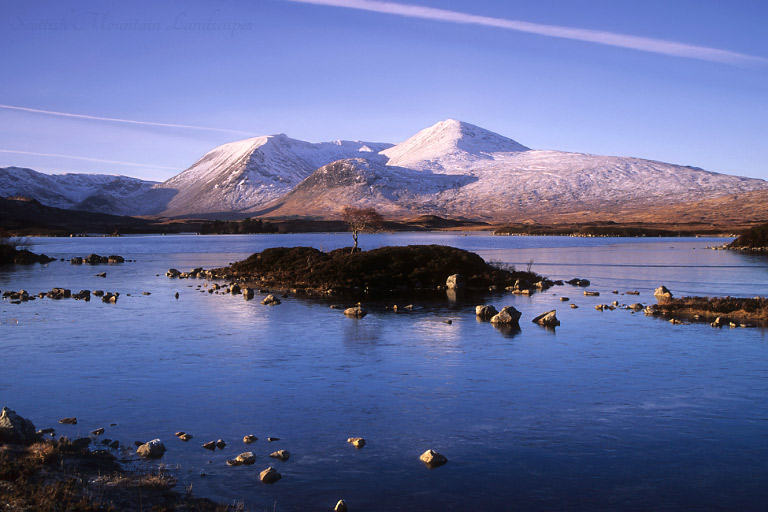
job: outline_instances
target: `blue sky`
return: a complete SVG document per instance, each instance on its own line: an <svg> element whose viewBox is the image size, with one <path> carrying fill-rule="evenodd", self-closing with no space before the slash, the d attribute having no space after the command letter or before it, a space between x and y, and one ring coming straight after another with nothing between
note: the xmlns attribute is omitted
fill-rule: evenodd
<svg viewBox="0 0 768 512"><path fill-rule="evenodd" d="M46 172L105 172L163 181L188 167L205 152L222 143L255 135L279 133L310 141L349 139L397 142L442 119L457 118L506 135L530 147L638 157L701 167L712 171L768 179L768 30L768 2L697 0L623 2L614 0L458 1L412 0L383 5L372 0L265 0L206 2L32 2L5 2L0 17L0 105L175 126L129 123L0 108L0 166L18 165ZM519 21L534 24L534 31L521 31ZM593 43L595 32L609 33Z"/></svg>

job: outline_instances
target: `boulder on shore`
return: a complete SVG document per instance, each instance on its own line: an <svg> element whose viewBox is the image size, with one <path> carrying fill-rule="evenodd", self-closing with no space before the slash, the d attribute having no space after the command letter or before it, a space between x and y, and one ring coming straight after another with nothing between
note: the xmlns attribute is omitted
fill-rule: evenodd
<svg viewBox="0 0 768 512"><path fill-rule="evenodd" d="M555 327L560 325L560 321L556 318L556 310L551 310L553 311L546 312L539 315L532 320L533 323L536 323L546 327Z"/></svg>
<svg viewBox="0 0 768 512"><path fill-rule="evenodd" d="M499 313L493 316L490 320L491 323L496 324L518 324L519 320L521 316L521 312L520 312L513 307L509 306L503 308Z"/></svg>
<svg viewBox="0 0 768 512"><path fill-rule="evenodd" d="M18 415L16 412L4 406L0 415L0 443L17 444L31 444L38 438L35 427L31 421Z"/></svg>

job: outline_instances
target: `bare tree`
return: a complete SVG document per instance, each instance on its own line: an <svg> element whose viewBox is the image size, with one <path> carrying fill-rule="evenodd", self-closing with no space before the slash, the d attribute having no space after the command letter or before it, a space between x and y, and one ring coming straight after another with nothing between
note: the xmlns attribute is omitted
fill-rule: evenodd
<svg viewBox="0 0 768 512"><path fill-rule="evenodd" d="M358 237L359 233L366 232L375 231L383 225L383 219L379 213L372 207L362 208L347 206L342 209L342 218L348 225L353 234L354 245L352 252L356 251L358 247Z"/></svg>

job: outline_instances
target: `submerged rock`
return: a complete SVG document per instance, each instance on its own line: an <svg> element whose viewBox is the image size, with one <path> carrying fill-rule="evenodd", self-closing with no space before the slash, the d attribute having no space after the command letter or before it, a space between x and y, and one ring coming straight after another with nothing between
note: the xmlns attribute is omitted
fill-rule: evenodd
<svg viewBox="0 0 768 512"><path fill-rule="evenodd" d="M252 435L246 435L245 437L244 435L243 442L246 444L251 444L257 441L258 439L256 436Z"/></svg>
<svg viewBox="0 0 768 512"><path fill-rule="evenodd" d="M74 425L77 424L77 418L75 417L71 417L67 418L63 418L59 420L59 423L62 424L70 424Z"/></svg>

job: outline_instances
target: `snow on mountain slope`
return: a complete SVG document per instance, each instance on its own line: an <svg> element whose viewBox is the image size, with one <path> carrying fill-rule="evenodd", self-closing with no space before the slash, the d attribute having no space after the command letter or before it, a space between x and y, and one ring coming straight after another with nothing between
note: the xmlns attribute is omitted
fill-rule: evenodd
<svg viewBox="0 0 768 512"><path fill-rule="evenodd" d="M513 140L471 124L449 119L440 122L419 132L405 141L381 152L388 158L388 165L404 167L415 169L449 173L464 173L484 161L493 159L495 154L524 152L530 149Z"/></svg>
<svg viewBox="0 0 768 512"><path fill-rule="evenodd" d="M628 205L649 207L715 197L727 194L768 188L766 181L714 173L694 168L635 158L602 156L552 151L528 151L519 153L496 154L494 158L474 167L471 173L479 179L460 190L451 199L451 209L474 212L490 219L536 212L575 211L581 210L602 211L617 210Z"/></svg>
<svg viewBox="0 0 768 512"><path fill-rule="evenodd" d="M223 145L212 150L185 171L155 188L173 190L175 194L162 212L151 212L170 216L199 213L234 211L262 205L285 194L319 167L339 159L360 157L381 158L376 153L392 145L383 143L352 141L341 141L314 143L297 140L281 134L272 136L263 136Z"/></svg>
<svg viewBox="0 0 768 512"><path fill-rule="evenodd" d="M608 157L564 152L531 150L523 152L498 153L491 159L482 160L460 175L455 168L444 173L390 166L361 159L335 162L318 170L289 193L257 213L272 217L303 215L317 217L338 217L340 209L346 205L372 206L389 215L424 214L492 220L509 220L550 213L581 211L617 211L628 206L648 208L739 192L768 188L766 181L718 174L693 168L634 158Z"/></svg>
<svg viewBox="0 0 768 512"><path fill-rule="evenodd" d="M134 206L131 200L152 188L157 183L124 176L112 175L71 173L50 175L24 168L9 167L0 169L0 196L23 196L33 198L48 206L70 209L76 209L120 215L132 213Z"/></svg>
<svg viewBox="0 0 768 512"><path fill-rule="evenodd" d="M470 176L439 174L385 165L382 161L357 158L336 161L318 169L288 193L265 207L250 209L249 212L274 217L300 216L329 217L338 217L340 209L345 205L366 206L374 207L383 214L393 216L434 211L442 205L441 196L447 191L454 191L477 180Z"/></svg>

